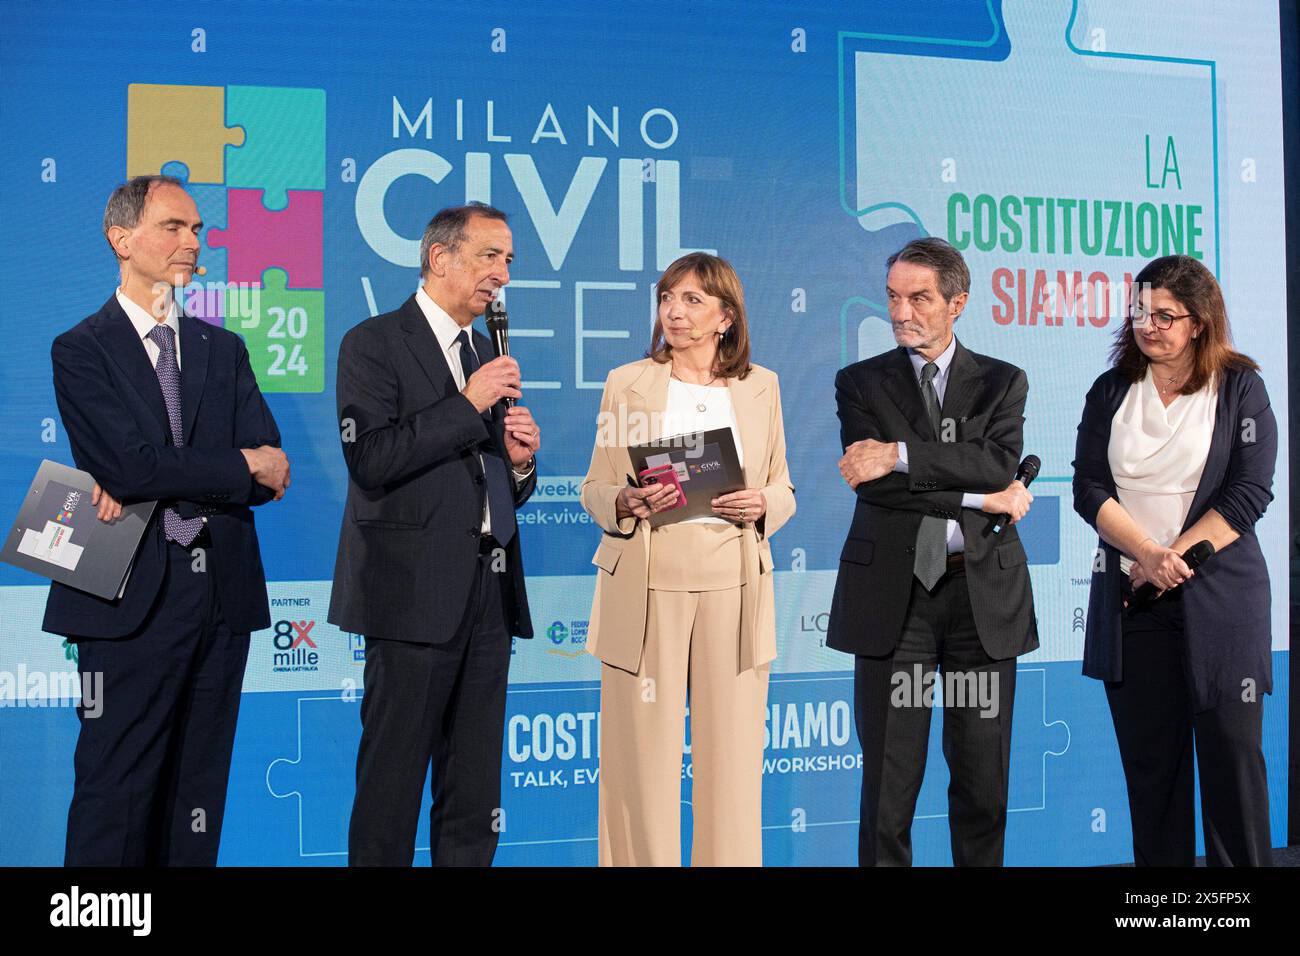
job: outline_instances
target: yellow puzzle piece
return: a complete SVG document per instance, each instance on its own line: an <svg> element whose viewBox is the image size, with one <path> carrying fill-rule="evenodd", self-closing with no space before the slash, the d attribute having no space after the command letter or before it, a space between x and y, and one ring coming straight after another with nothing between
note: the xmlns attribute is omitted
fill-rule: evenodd
<svg viewBox="0 0 1300 956"><path fill-rule="evenodd" d="M190 184L224 182L224 153L226 145L241 146L246 141L243 127L226 127L225 122L225 87L142 84L129 84L128 89L128 125L127 176L158 174L167 162L184 162L189 168L188 180Z"/></svg>

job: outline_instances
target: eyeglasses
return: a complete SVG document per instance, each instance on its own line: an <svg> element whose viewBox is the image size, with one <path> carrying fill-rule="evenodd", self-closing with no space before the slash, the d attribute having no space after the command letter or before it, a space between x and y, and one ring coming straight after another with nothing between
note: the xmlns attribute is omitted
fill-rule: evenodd
<svg viewBox="0 0 1300 956"><path fill-rule="evenodd" d="M1148 312L1140 308L1130 309L1129 320L1135 327L1144 327L1149 323L1159 330L1167 330L1171 328L1175 321L1195 317L1195 313L1188 313L1179 315L1164 311L1156 311Z"/></svg>

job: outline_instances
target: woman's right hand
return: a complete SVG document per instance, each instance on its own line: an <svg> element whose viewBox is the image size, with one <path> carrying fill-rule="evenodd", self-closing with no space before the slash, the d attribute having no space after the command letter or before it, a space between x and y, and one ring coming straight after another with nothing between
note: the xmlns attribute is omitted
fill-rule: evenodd
<svg viewBox="0 0 1300 956"><path fill-rule="evenodd" d="M678 496L677 486L670 484L660 485L656 484L642 488L626 486L621 489L616 502L616 508L619 518L633 516L639 519L648 519L653 514L671 507L676 504Z"/></svg>
<svg viewBox="0 0 1300 956"><path fill-rule="evenodd" d="M1146 581L1152 583L1162 592L1178 586L1195 573L1186 565L1179 553L1169 548L1162 547L1152 540L1148 539L1137 558Z"/></svg>

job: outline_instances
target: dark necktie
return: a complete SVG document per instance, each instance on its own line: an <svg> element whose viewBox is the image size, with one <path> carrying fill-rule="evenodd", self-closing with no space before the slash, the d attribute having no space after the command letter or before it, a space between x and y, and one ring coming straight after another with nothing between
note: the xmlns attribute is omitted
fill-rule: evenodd
<svg viewBox="0 0 1300 956"><path fill-rule="evenodd" d="M511 479L505 464L497 452L494 442L486 447L486 454L481 448L480 457L485 473L488 508L492 535L503 545L508 544L515 533L515 522L513 510L514 498ZM472 346L467 330L462 329L456 339L460 349L460 360L464 379L466 383L479 367L478 357ZM495 433L490 409L482 414L490 434Z"/></svg>
<svg viewBox="0 0 1300 956"><path fill-rule="evenodd" d="M947 537L947 523L945 519L925 514L918 530L915 549L914 574L927 590L931 590L946 571ZM939 368L934 362L928 362L923 366L920 386L927 413L937 440L941 431L941 414L938 398L933 382Z"/></svg>
<svg viewBox="0 0 1300 956"><path fill-rule="evenodd" d="M148 338L154 342L160 350L155 369L165 402L173 446L183 446L183 429L180 388L180 373L175 346L175 332L168 326L159 322L148 334ZM185 547L189 546L203 528L202 518L182 519L174 508L168 507L163 512L164 529L166 537Z"/></svg>

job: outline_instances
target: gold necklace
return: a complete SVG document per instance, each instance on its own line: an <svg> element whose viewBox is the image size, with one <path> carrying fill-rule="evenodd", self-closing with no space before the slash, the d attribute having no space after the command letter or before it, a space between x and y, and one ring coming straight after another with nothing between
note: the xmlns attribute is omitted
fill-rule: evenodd
<svg viewBox="0 0 1300 956"><path fill-rule="evenodd" d="M680 377L675 371L671 372L672 376L687 388L688 392L696 401L696 408L699 413L703 413L707 411L707 405L693 391L692 385ZM707 390L717 378L716 373L711 379L702 386L705 390L707 396Z"/></svg>

